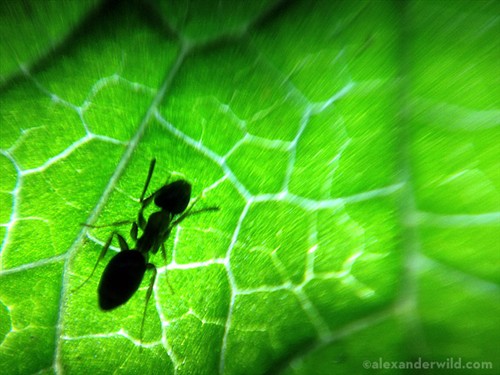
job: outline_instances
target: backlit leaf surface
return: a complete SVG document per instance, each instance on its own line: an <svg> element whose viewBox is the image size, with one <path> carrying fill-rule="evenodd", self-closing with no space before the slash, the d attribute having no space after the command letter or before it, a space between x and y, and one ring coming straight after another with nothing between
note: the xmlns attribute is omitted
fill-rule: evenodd
<svg viewBox="0 0 500 375"><path fill-rule="evenodd" d="M187 374L353 374L393 361L461 361L461 365L489 363L490 369L468 369L468 373L499 372L500 302L500 209L499 8L497 2L386 1L366 2L334 1L196 1L158 2L60 2L8 2L1 9L0 170L1 223L0 284L0 368L4 374L62 373ZM175 229L167 243L167 264L158 253L150 258L159 271L147 312L142 343L139 332L150 274L129 303L109 313L98 310L96 291L100 275L114 252L110 250L90 281L80 288L113 230L119 231L133 248L128 226L90 229L80 223L99 225L135 219L151 158L158 159L149 192L178 177L191 181L198 207L219 206L221 211L190 217ZM383 367L379 373L407 372Z"/></svg>

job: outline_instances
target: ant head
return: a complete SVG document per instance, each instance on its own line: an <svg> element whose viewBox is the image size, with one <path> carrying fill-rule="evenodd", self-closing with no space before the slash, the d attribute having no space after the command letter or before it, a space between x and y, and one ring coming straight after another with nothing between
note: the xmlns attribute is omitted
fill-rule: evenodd
<svg viewBox="0 0 500 375"><path fill-rule="evenodd" d="M189 203L191 195L191 184L184 180L178 180L166 185L159 189L155 196L154 201L155 205L169 212L174 215L182 213L187 207Z"/></svg>

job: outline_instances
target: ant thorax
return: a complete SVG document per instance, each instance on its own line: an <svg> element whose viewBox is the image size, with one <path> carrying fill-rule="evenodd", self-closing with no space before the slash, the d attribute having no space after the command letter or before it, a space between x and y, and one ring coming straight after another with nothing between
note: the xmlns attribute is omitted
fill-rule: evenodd
<svg viewBox="0 0 500 375"><path fill-rule="evenodd" d="M167 238L170 232L170 224L172 216L171 214L163 210L151 214L148 219L142 235L137 239L137 250L141 252L146 252L151 251L152 253L156 253L161 245Z"/></svg>

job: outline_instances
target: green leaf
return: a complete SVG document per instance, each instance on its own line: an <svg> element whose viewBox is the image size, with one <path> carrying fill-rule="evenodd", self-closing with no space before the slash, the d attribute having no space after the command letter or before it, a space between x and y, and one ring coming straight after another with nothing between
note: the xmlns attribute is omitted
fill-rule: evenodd
<svg viewBox="0 0 500 375"><path fill-rule="evenodd" d="M498 373L500 325L500 246L500 152L499 7L497 2L434 1L378 2L322 1L198 1L180 2L8 2L1 8L0 129L0 243L0 365L4 374L60 373L295 374L361 373L367 367L382 373L398 372L390 366L437 366L469 365L467 373ZM96 291L102 271L115 252L109 251L91 279L84 285L113 229L122 234L133 248L128 226L91 228L81 224L102 225L135 219L150 160L158 159L148 193L179 177L191 181L198 207L220 206L220 211L191 216L174 229L166 242L167 262L158 254L149 257L158 270L141 340L140 330L151 273L146 275L138 291L127 304L107 313L98 309Z"/></svg>

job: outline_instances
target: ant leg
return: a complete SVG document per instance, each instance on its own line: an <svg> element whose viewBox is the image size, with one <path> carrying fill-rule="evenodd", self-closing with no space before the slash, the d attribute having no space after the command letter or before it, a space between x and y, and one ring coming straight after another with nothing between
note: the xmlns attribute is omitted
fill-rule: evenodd
<svg viewBox="0 0 500 375"><path fill-rule="evenodd" d="M142 206L140 210L139 209L138 217L138 221L137 219L138 225L141 229L142 230L144 230L147 222L146 221L144 217L143 211L144 211L145 206Z"/></svg>
<svg viewBox="0 0 500 375"><path fill-rule="evenodd" d="M153 158L150 163L150 165L146 181L142 193L140 197L140 202L142 203L144 199L144 196L145 194L151 179L152 175L154 171L156 160L157 159Z"/></svg>
<svg viewBox="0 0 500 375"><path fill-rule="evenodd" d="M153 200L156 195L156 192L151 195L145 199L141 200L141 207L138 213L138 218L137 223L138 221L138 225L143 231L145 227L147 222L146 220L145 220L143 212L149 205Z"/></svg>
<svg viewBox="0 0 500 375"><path fill-rule="evenodd" d="M184 220L190 213L193 208L199 200L199 197L196 197L193 201L193 202L185 212L176 220L170 225L170 229L171 229L178 224Z"/></svg>
<svg viewBox="0 0 500 375"><path fill-rule="evenodd" d="M164 259L165 264L167 264L167 259L165 247L163 242L161 245L163 259ZM171 285L169 281L168 280L168 275L166 272L165 277L166 281L169 288L172 294L175 294Z"/></svg>
<svg viewBox="0 0 500 375"><path fill-rule="evenodd" d="M202 209L190 212L190 210L189 210L183 214L171 224L170 228L172 228L177 225L181 223L185 218L202 213L212 211L218 211L221 209L218 207L207 207Z"/></svg>
<svg viewBox="0 0 500 375"><path fill-rule="evenodd" d="M149 302L150 297L151 297L155 280L157 275L157 271L156 267L152 264L147 262L146 266L146 270L150 269L154 272L151 278L149 287L147 291L145 305L144 312L141 324L140 333L140 342L142 343L143 332L145 319L147 311L147 307Z"/></svg>
<svg viewBox="0 0 500 375"><path fill-rule="evenodd" d="M121 235L116 232L113 232L105 244L101 252L91 273L85 281L79 286L75 289L72 291L75 292L80 289L83 285L87 283L93 275L96 270L98 265L101 260L105 257L106 253L110 246L114 235L116 235L118 238L121 251L128 250L129 250L129 248L125 240Z"/></svg>
<svg viewBox="0 0 500 375"><path fill-rule="evenodd" d="M124 238L124 237L117 233L115 233L118 238L119 241L120 251L126 251L130 250L127 243Z"/></svg>
<svg viewBox="0 0 500 375"><path fill-rule="evenodd" d="M143 214L144 209L150 204L154 197L154 192L152 195L145 199L144 198L145 195L154 171L156 160L157 159L153 158L150 163L150 167L149 168L148 173L143 190L141 194L139 202L141 203L141 207L138 214L138 224L141 229L145 229L146 221Z"/></svg>
<svg viewBox="0 0 500 375"><path fill-rule="evenodd" d="M114 222L110 224L98 225L94 225L83 223L81 223L81 225L86 227L93 228L101 228L115 226L119 226L133 223L133 221L127 220L122 220L124 221L120 221Z"/></svg>
<svg viewBox="0 0 500 375"><path fill-rule="evenodd" d="M162 243L161 246L162 254L165 264L167 264L166 250L165 249L164 243Z"/></svg>
<svg viewBox="0 0 500 375"><path fill-rule="evenodd" d="M133 222L132 225L130 232L130 235L132 239L136 242L137 242L138 236L138 226L136 222Z"/></svg>

